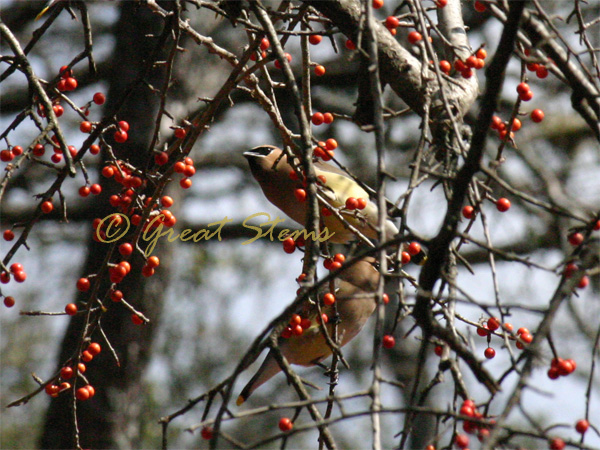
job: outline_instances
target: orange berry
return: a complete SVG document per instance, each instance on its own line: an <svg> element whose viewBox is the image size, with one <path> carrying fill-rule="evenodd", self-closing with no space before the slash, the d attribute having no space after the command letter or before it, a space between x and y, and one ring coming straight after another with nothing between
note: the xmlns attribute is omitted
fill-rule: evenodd
<svg viewBox="0 0 600 450"><path fill-rule="evenodd" d="M325 67L321 65L317 65L316 67L315 65L314 71L316 76L323 76L326 72L326 71Z"/></svg>

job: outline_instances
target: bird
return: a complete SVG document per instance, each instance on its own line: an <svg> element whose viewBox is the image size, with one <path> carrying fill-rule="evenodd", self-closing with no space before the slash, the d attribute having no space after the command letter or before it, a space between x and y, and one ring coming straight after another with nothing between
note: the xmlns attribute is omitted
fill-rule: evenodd
<svg viewBox="0 0 600 450"><path fill-rule="evenodd" d="M302 181L291 175L294 171L287 157L280 148L272 145L261 145L243 153L247 159L252 173L268 200L296 222L305 226L307 214L307 201L298 201L295 191L303 188ZM316 174L319 179L320 192L329 205L336 208L347 221L365 236L372 239L377 239L378 209L376 204L370 200L367 192L354 180L348 174L337 167L317 160L314 164ZM321 214L321 220L329 232L335 233L328 241L335 243L347 243L356 239L356 235L349 229L334 215ZM364 209L347 210L346 205L346 200L353 198L367 200ZM388 219L385 226L388 238L398 233L396 226Z"/></svg>
<svg viewBox="0 0 600 450"><path fill-rule="evenodd" d="M341 273L335 280L335 306L339 320L337 322L338 345L342 347L354 338L361 330L368 319L376 308L376 298L375 294L378 286L380 275L379 271L376 267L376 260L371 257L364 257ZM332 352L324 336L317 319L318 315L317 305L308 300L300 306L300 315L310 319L310 324L299 336L292 333L278 338L279 350L289 363L304 366L312 366L327 358ZM277 374L281 369L271 350L256 373L242 390L236 402L238 406L245 402L256 389ZM321 307L322 312L332 319L335 309L333 305ZM333 320L329 320L326 325L329 336L332 336ZM329 293L328 289L319 295L320 301Z"/></svg>

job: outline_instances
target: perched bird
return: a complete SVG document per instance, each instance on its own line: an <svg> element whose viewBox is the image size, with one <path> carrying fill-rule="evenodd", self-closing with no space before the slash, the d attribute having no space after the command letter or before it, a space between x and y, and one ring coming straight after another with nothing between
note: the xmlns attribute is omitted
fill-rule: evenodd
<svg viewBox="0 0 600 450"><path fill-rule="evenodd" d="M336 289L334 295L339 321L337 326L338 344L344 346L358 334L375 309L376 305L375 292L378 285L380 274L374 265L376 261L370 257L365 257L343 272L335 281ZM319 326L317 305L307 301L302 307L299 318L310 319L310 323L304 322L305 327L300 335L296 335L288 329L284 331L278 341L281 353L290 363L305 366L311 366L327 358L332 352ZM267 356L258 370L242 391L237 400L237 405L241 405L256 389L278 373L281 369L271 351ZM330 318L326 326L330 337L332 337L334 305L327 305L328 290L319 295L320 300L324 305L321 310Z"/></svg>
<svg viewBox="0 0 600 450"><path fill-rule="evenodd" d="M302 181L297 179L287 157L279 148L269 145L264 145L252 149L244 153L249 163L252 174L259 184L268 200L301 225L305 226L307 211L307 202L299 200L296 196L296 191L303 188ZM316 174L319 178L320 192L331 206L337 208L344 218L359 231L366 236L373 239L377 238L376 226L378 222L378 209L376 204L370 201L368 193L345 172L334 166L317 160L315 164ZM321 214L322 222L329 232L335 232L330 241L336 243L346 243L357 238L355 234L350 230L334 215ZM364 208L350 210L345 206L348 198L362 199ZM399 231L389 219L386 223L386 234L389 239Z"/></svg>

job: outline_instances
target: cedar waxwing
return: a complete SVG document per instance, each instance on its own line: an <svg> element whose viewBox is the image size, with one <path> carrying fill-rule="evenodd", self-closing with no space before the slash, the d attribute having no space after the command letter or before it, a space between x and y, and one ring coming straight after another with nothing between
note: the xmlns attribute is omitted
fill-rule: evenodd
<svg viewBox="0 0 600 450"><path fill-rule="evenodd" d="M374 265L376 261L373 257L365 257L343 272L335 281L335 300L339 321L337 326L338 342L341 348L358 334L375 309L376 305L375 291L377 290L380 274ZM282 354L290 363L305 366L311 366L327 358L332 352L325 338L317 320L318 312L317 306L308 301L301 308L301 317L310 319L310 326L299 335L292 334L287 337L278 337L279 348ZM281 368L270 351L259 369L242 391L237 400L237 405L241 405L261 385L278 373ZM322 306L321 311L331 319L334 310L332 306ZM332 336L333 325L328 322L326 326L330 337ZM323 298L329 290L318 295L323 305Z"/></svg>
<svg viewBox="0 0 600 450"><path fill-rule="evenodd" d="M274 169L275 163L282 154L282 150L274 146L264 145L252 149L244 153L249 163L251 171L269 201L298 223L305 226L307 211L307 201L301 202L295 197L295 190L302 187L302 181L292 179L290 175L294 170L288 162L287 155L283 155ZM376 239L377 233L374 228L378 222L378 209L374 202L370 202L368 193L345 172L334 166L317 160L314 165L317 176L321 178L319 191L332 207L338 208L343 217L360 232L369 238ZM328 231L336 233L331 237L330 241L336 243L347 243L357 237L334 215L326 216L322 214L321 219ZM345 209L346 201L350 197L366 199L367 203L364 209L349 211ZM389 219L386 223L386 236L390 238L399 232Z"/></svg>

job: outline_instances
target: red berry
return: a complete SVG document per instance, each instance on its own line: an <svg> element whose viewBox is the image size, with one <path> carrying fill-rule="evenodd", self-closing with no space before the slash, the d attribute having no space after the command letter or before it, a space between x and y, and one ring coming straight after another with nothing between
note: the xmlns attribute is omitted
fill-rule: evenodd
<svg viewBox="0 0 600 450"><path fill-rule="evenodd" d="M583 289L588 286L589 282L589 277L586 275L584 275L580 280L577 287L581 289Z"/></svg>
<svg viewBox="0 0 600 450"><path fill-rule="evenodd" d="M387 335L383 336L382 344L384 348L389 349L393 348L395 345L395 340L394 336L390 335Z"/></svg>
<svg viewBox="0 0 600 450"><path fill-rule="evenodd" d="M326 150L335 150L338 146L338 144L336 140L332 138L326 140L325 145Z"/></svg>
<svg viewBox="0 0 600 450"><path fill-rule="evenodd" d="M285 417L281 419L280 420L278 425L280 430L284 432L289 431L293 428L293 423L289 418L285 418Z"/></svg>
<svg viewBox="0 0 600 450"><path fill-rule="evenodd" d="M510 125L510 130L514 131L518 131L520 129L522 125L521 121L517 118L514 118L511 127Z"/></svg>
<svg viewBox="0 0 600 450"><path fill-rule="evenodd" d="M3 236L4 240L8 241L12 241L14 239L15 235L13 231L11 230L5 230L3 234Z"/></svg>
<svg viewBox="0 0 600 450"><path fill-rule="evenodd" d="M15 301L14 297L10 296L6 296L4 299L4 305L8 308L14 307Z"/></svg>
<svg viewBox="0 0 600 450"><path fill-rule="evenodd" d="M326 72L326 70L324 66L320 65L316 65L314 69L315 75L318 76L323 76Z"/></svg>
<svg viewBox="0 0 600 450"><path fill-rule="evenodd" d="M124 243L119 246L119 253L124 256L130 256L133 251L133 247L131 243Z"/></svg>
<svg viewBox="0 0 600 450"><path fill-rule="evenodd" d="M600 230L600 220L598 220L594 225L593 229L596 231Z"/></svg>
<svg viewBox="0 0 600 450"><path fill-rule="evenodd" d="M88 362L92 361L93 357L93 355L88 351L86 350L82 352L81 357L81 358L84 362Z"/></svg>
<svg viewBox="0 0 600 450"><path fill-rule="evenodd" d="M70 303L65 306L65 311L67 314L68 315L72 316L76 314L78 309L76 304L72 303Z"/></svg>
<svg viewBox="0 0 600 450"><path fill-rule="evenodd" d="M264 37L265 38L262 38L260 45L260 50L262 51L266 51L270 46L270 42L268 38Z"/></svg>
<svg viewBox="0 0 600 450"><path fill-rule="evenodd" d="M136 325L140 325L144 322L142 318L136 314L132 314L131 318L132 322Z"/></svg>
<svg viewBox="0 0 600 450"><path fill-rule="evenodd" d="M349 197L346 201L345 204L345 208L348 210L353 210L357 209L358 205L358 203L357 199L353 197Z"/></svg>
<svg viewBox="0 0 600 450"><path fill-rule="evenodd" d="M394 16L389 16L386 18L385 25L388 29L398 28L399 24L400 23L398 18Z"/></svg>
<svg viewBox="0 0 600 450"><path fill-rule="evenodd" d="M334 120L334 116L330 113L328 112L323 114L324 119L324 123L327 124L331 124Z"/></svg>
<svg viewBox="0 0 600 450"><path fill-rule="evenodd" d="M500 320L494 317L490 317L487 322L487 326L489 330L494 331L500 328Z"/></svg>
<svg viewBox="0 0 600 450"><path fill-rule="evenodd" d="M13 154L10 150L6 149L1 151L0 152L0 160L4 162L9 162L13 160L14 159L14 155Z"/></svg>
<svg viewBox="0 0 600 450"><path fill-rule="evenodd" d="M356 48L356 46L352 40L348 39L345 44L346 48L349 50L355 50Z"/></svg>
<svg viewBox="0 0 600 450"><path fill-rule="evenodd" d="M306 200L307 194L305 190L300 188L296 189L295 188L294 195L298 202L303 202Z"/></svg>
<svg viewBox="0 0 600 450"><path fill-rule="evenodd" d="M532 91L530 90L527 91L519 95L519 98L523 101L530 101L533 97L534 96Z"/></svg>
<svg viewBox="0 0 600 450"><path fill-rule="evenodd" d="M552 367L548 370L547 375L548 377L553 380L559 378L560 374L558 368L556 367Z"/></svg>
<svg viewBox="0 0 600 450"><path fill-rule="evenodd" d="M441 62L440 60L439 66L441 71L447 74L449 74L452 67L450 63L446 60L442 60Z"/></svg>
<svg viewBox="0 0 600 450"><path fill-rule="evenodd" d="M100 353L101 352L101 348L100 344L93 342L88 347L87 351L93 355L94 356Z"/></svg>
<svg viewBox="0 0 600 450"><path fill-rule="evenodd" d="M102 192L102 188L99 184L95 183L90 186L90 191L93 195L97 195L101 193Z"/></svg>
<svg viewBox="0 0 600 450"><path fill-rule="evenodd" d="M489 336L490 333L486 326L479 326L477 329L477 334L480 336L485 337Z"/></svg>
<svg viewBox="0 0 600 450"><path fill-rule="evenodd" d="M90 288L91 284L88 278L81 278L77 281L76 286L79 291L84 292L88 291Z"/></svg>
<svg viewBox="0 0 600 450"><path fill-rule="evenodd" d="M41 205L41 209L43 213L47 214L53 211L53 205L51 201L44 201Z"/></svg>
<svg viewBox="0 0 600 450"><path fill-rule="evenodd" d="M169 159L169 155L165 152L159 152L155 154L155 163L160 166L167 164L167 163Z"/></svg>
<svg viewBox="0 0 600 450"><path fill-rule="evenodd" d="M415 256L421 252L421 245L417 242L411 242L408 247L407 250L408 252L411 256Z"/></svg>
<svg viewBox="0 0 600 450"><path fill-rule="evenodd" d="M474 2L474 8L476 11L481 13L485 11L486 9L486 5L480 1L478 0Z"/></svg>
<svg viewBox="0 0 600 450"><path fill-rule="evenodd" d="M119 290L111 290L110 295L111 299L113 302L117 302L121 301L123 297L123 293Z"/></svg>
<svg viewBox="0 0 600 450"><path fill-rule="evenodd" d="M405 251L404 251L402 252L401 253L401 262L404 266L405 265L411 262L411 257L409 253Z"/></svg>
<svg viewBox="0 0 600 450"><path fill-rule="evenodd" d="M326 293L323 298L323 302L326 306L330 306L334 304L335 302L335 298L334 294L330 293Z"/></svg>
<svg viewBox="0 0 600 450"><path fill-rule="evenodd" d="M195 165L186 165L184 169L183 174L184 176L189 178L196 174L196 170L194 166Z"/></svg>
<svg viewBox="0 0 600 450"><path fill-rule="evenodd" d="M434 352L436 356L441 357L443 352L443 347L440 345L436 345L434 349Z"/></svg>
<svg viewBox="0 0 600 450"><path fill-rule="evenodd" d="M462 212L463 217L464 217L467 219L472 219L474 216L474 209L472 206L468 205L467 205L463 207Z"/></svg>
<svg viewBox="0 0 600 450"><path fill-rule="evenodd" d="M60 105L54 105L52 108L56 116L57 117L61 117L64 113L64 108Z"/></svg>
<svg viewBox="0 0 600 450"><path fill-rule="evenodd" d="M372 3L373 10L374 9L380 9L384 4L384 0L373 0Z"/></svg>
<svg viewBox="0 0 600 450"><path fill-rule="evenodd" d="M449 0L434 0L434 2L438 8L443 8L447 5L448 1ZM434 448L433 450L435 450Z"/></svg>
<svg viewBox="0 0 600 450"><path fill-rule="evenodd" d="M526 93L528 91L530 91L530 88L528 84L524 82L522 82L517 86L516 90L519 95Z"/></svg>
<svg viewBox="0 0 600 450"><path fill-rule="evenodd" d="M531 115L530 116L533 122L538 123L544 120L545 115L542 109L534 109L531 113Z"/></svg>
<svg viewBox="0 0 600 450"><path fill-rule="evenodd" d="M501 198L497 200L496 204L497 210L501 212L505 212L509 210L511 206L511 205L510 201L506 198Z"/></svg>
<svg viewBox="0 0 600 450"><path fill-rule="evenodd" d="M361 210L365 209L368 203L368 200L364 198L357 198L357 205L356 209Z"/></svg>
<svg viewBox="0 0 600 450"><path fill-rule="evenodd" d="M90 398L90 394L89 390L85 387L84 387L77 389L76 394L76 396L77 400L84 401L89 399Z"/></svg>
<svg viewBox="0 0 600 450"><path fill-rule="evenodd" d="M570 263L565 266L564 273L565 277L568 278L572 277L573 273L578 270L578 266L574 263Z"/></svg>
<svg viewBox="0 0 600 450"><path fill-rule="evenodd" d="M470 68L475 68L477 64L477 57L473 55L471 55L466 59L465 64Z"/></svg>
<svg viewBox="0 0 600 450"><path fill-rule="evenodd" d="M463 449L467 447L469 444L469 438L467 435L463 434L457 434L455 438L455 443L458 447Z"/></svg>
<svg viewBox="0 0 600 450"><path fill-rule="evenodd" d="M492 359L494 358L496 353L494 349L490 347L487 347L484 352L484 356L488 359Z"/></svg>
<svg viewBox="0 0 600 450"><path fill-rule="evenodd" d="M106 99L106 98L104 94L100 92L98 92L93 95L93 102L98 105L103 105Z"/></svg>
<svg viewBox="0 0 600 450"><path fill-rule="evenodd" d="M575 428L578 433L583 434L587 431L589 427L589 423L588 420L584 419L582 419L576 422Z"/></svg>
<svg viewBox="0 0 600 450"><path fill-rule="evenodd" d="M127 121L119 121L118 124L119 129L126 132L129 131L130 126Z"/></svg>
<svg viewBox="0 0 600 450"><path fill-rule="evenodd" d="M577 233L572 233L568 238L569 243L574 246L578 246L584 241L584 237L582 233L576 232Z"/></svg>
<svg viewBox="0 0 600 450"><path fill-rule="evenodd" d="M536 70L536 74L538 78L543 79L547 77L549 73L547 68L543 66L540 65Z"/></svg>
<svg viewBox="0 0 600 450"><path fill-rule="evenodd" d="M180 180L180 187L184 188L182 189L187 189L191 187L192 185L192 180L189 178L182 178L184 179Z"/></svg>
<svg viewBox="0 0 600 450"><path fill-rule="evenodd" d="M80 196L85 198L85 197L89 196L90 192L90 188L87 186L83 186L79 188L78 192Z"/></svg>
<svg viewBox="0 0 600 450"><path fill-rule="evenodd" d="M312 123L316 126L321 125L324 121L324 116L322 113L318 112L313 114L311 119Z"/></svg>
<svg viewBox="0 0 600 450"><path fill-rule="evenodd" d="M283 241L283 246L284 252L288 253L289 254L294 253L295 249L296 249L296 245L293 239L294 238L289 237Z"/></svg>
<svg viewBox="0 0 600 450"><path fill-rule="evenodd" d="M211 440L213 436L213 430L211 427L207 426L206 426L202 428L201 433L201 437L206 440Z"/></svg>
<svg viewBox="0 0 600 450"><path fill-rule="evenodd" d="M23 149L22 147L17 145L18 146L14 146L11 151L12 151L12 153L15 157L20 155L23 154Z"/></svg>
<svg viewBox="0 0 600 450"><path fill-rule="evenodd" d="M90 133L90 132L92 129L92 124L88 121L84 121L80 123L80 131L84 133Z"/></svg>
<svg viewBox="0 0 600 450"><path fill-rule="evenodd" d="M114 140L118 143L123 143L127 141L128 137L128 135L126 131L122 130L119 130L114 133Z"/></svg>
<svg viewBox="0 0 600 450"><path fill-rule="evenodd" d="M470 68L464 69L466 70L461 71L461 76L466 79L468 79L472 77L473 75L473 70Z"/></svg>
<svg viewBox="0 0 600 450"><path fill-rule="evenodd" d="M564 441L560 438L552 438L550 442L550 449L553 450L562 450L564 449L566 445Z"/></svg>
<svg viewBox="0 0 600 450"><path fill-rule="evenodd" d="M66 366L62 368L60 372L60 376L63 380L67 380L73 377L74 372L71 366Z"/></svg>
<svg viewBox="0 0 600 450"><path fill-rule="evenodd" d="M413 45L422 40L422 34L417 31L413 31L408 34L408 39L409 43L413 44Z"/></svg>
<svg viewBox="0 0 600 450"><path fill-rule="evenodd" d="M322 36L320 35L310 35L309 40L310 44L314 45L318 45L322 40Z"/></svg>
<svg viewBox="0 0 600 450"><path fill-rule="evenodd" d="M78 85L78 84L77 80L73 77L69 77L65 79L65 89L68 91L72 91L76 89Z"/></svg>
<svg viewBox="0 0 600 450"><path fill-rule="evenodd" d="M178 139L183 139L186 137L187 133L186 129L184 128L176 128L174 132L175 137Z"/></svg>
<svg viewBox="0 0 600 450"><path fill-rule="evenodd" d="M480 59L485 60L487 56L487 51L483 48L479 48L476 52L475 56Z"/></svg>
<svg viewBox="0 0 600 450"><path fill-rule="evenodd" d="M45 149L44 145L40 144L36 144L33 149L33 152L34 156L39 157L43 156L45 153Z"/></svg>

